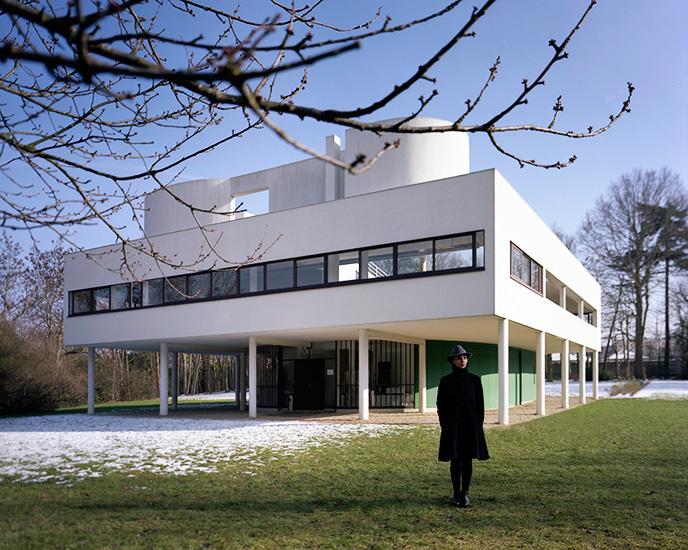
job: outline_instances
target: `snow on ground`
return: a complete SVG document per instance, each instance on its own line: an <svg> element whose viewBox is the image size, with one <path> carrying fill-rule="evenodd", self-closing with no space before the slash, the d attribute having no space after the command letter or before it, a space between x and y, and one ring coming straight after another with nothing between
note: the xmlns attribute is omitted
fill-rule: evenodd
<svg viewBox="0 0 688 550"><path fill-rule="evenodd" d="M683 399L688 398L688 380L651 380L649 384L633 395L623 394L612 396L615 398L656 398ZM599 381L598 386L599 396L603 398L610 398L610 392L613 386L620 384L618 381ZM546 395L555 396L561 395L561 381L547 382L545 390ZM569 381L569 396L576 396L580 394L580 385L578 381ZM593 396L593 383L588 381L585 387L586 396Z"/></svg>
<svg viewBox="0 0 688 550"><path fill-rule="evenodd" d="M155 417L131 417L110 414L84 415L71 414L13 418L0 418L0 480L69 483L86 477L98 477L109 471L132 472L142 471L173 475L191 475L207 473L234 466L237 473L253 475L259 467L278 456L294 456L316 447L331 443L340 444L357 435L376 437L399 429L391 426L268 421L204 420Z"/></svg>
<svg viewBox="0 0 688 550"><path fill-rule="evenodd" d="M312 423L288 421L234 420L207 420L165 417L145 417L110 414L85 415L72 414L11 418L0 418L0 481L71 483L76 480L101 476L109 471L126 472L133 476L140 471L171 475L196 475L231 468L235 474L254 475L261 466L280 457L296 456L325 444L344 444L356 436L377 437L405 428L389 425ZM688 381L654 380L633 397L688 399ZM546 383L546 395L561 395L561 382ZM607 397L614 382L599 382L599 397ZM570 395L579 395L579 383L572 380L569 384ZM592 382L586 383L586 395L592 395ZM217 399L219 394L210 394L207 399Z"/></svg>

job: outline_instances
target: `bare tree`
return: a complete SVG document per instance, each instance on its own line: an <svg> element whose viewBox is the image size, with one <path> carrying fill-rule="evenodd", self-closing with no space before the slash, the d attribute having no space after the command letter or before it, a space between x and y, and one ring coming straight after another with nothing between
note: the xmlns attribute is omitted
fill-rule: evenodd
<svg viewBox="0 0 688 550"><path fill-rule="evenodd" d="M396 25L379 13L354 28L341 28L321 19L318 12L326 0L317 0L310 5L267 0L250 10L274 15L254 19L244 11L206 0L74 0L0 0L0 28L7 29L2 39L0 89L0 170L5 181L0 191L0 223L7 228L32 230L46 226L79 250L70 233L75 226L96 223L109 227L122 251L125 270L137 253L152 256L158 263L191 269L208 258L218 256L211 233L198 222L208 245L195 261L181 267L178 259L162 256L143 230L141 206L144 194L158 188L168 191L188 161L264 126L297 148L355 174L366 169L399 141L387 143L372 159L360 155L350 164L329 158L298 142L275 121L279 116L329 123L370 132L416 133L449 132L481 133L487 135L496 149L522 165L561 169L576 160L543 162L506 150L496 139L504 133L530 131L570 138L590 138L608 130L629 108L633 87L628 83L628 97L604 123L576 131L558 129L557 122L564 108L560 95L554 102L552 118L541 124L508 124L509 116L523 106L555 65L568 57L567 47L597 2L592 0L566 36L550 40L551 56L542 67L537 68L503 109L476 121L476 109L498 74L499 57L487 72L484 85L457 112L448 114L451 125L411 127L407 123L421 114L440 91L433 89L437 64L460 43L473 36L497 0L486 0L478 7L464 9L461 0L450 2L442 9ZM407 79L388 83L388 91L357 108L301 104L296 101L308 82L308 70L319 63L335 63L342 53L364 47L371 40L406 32L409 28L432 24L456 13L464 19L438 50L428 52L424 63L409 69ZM389 124L366 122L403 96L419 93L417 108L400 114L402 121ZM132 219L144 238L133 240L123 228L121 219ZM204 212L222 213L216 207L205 210L174 196L195 215Z"/></svg>
<svg viewBox="0 0 688 550"><path fill-rule="evenodd" d="M559 226L555 223L551 224L551 229L553 232L566 247L574 254L576 253L576 249L577 245L575 236L567 234L564 229Z"/></svg>
<svg viewBox="0 0 688 550"><path fill-rule="evenodd" d="M606 195L598 198L594 208L587 212L578 233L578 237L585 265L607 277L625 281L632 297L634 332L635 371L646 378L643 358L645 329L651 296L666 258L673 256L673 251L667 249L666 232L671 219L665 216L662 221L648 214L649 209L666 208L672 204L682 204L685 200L685 191L679 176L665 168L659 171L635 169L611 184Z"/></svg>

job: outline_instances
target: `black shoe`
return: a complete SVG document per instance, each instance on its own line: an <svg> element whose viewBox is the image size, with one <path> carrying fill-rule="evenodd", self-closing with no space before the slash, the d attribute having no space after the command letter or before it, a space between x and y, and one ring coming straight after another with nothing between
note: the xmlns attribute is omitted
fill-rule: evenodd
<svg viewBox="0 0 688 550"><path fill-rule="evenodd" d="M465 506L465 494L462 490L458 496L455 500L455 505L459 508L464 508Z"/></svg>
<svg viewBox="0 0 688 550"><path fill-rule="evenodd" d="M453 498L452 503L453 505L458 507L459 505L459 496L457 495L456 494Z"/></svg>
<svg viewBox="0 0 688 550"><path fill-rule="evenodd" d="M463 501L463 506L460 507L469 507L470 505L470 503L467 491L463 492L462 492L461 496Z"/></svg>

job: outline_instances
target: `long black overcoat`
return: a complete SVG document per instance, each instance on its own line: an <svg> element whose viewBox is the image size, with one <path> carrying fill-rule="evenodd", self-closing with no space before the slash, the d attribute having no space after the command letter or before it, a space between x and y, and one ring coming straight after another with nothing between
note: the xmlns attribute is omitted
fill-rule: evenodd
<svg viewBox="0 0 688 550"><path fill-rule="evenodd" d="M483 430L484 414L484 398L482 385L479 377L463 369L452 366L452 372L440 379L437 398L437 408L441 430L438 460L443 461L465 458L490 459Z"/></svg>

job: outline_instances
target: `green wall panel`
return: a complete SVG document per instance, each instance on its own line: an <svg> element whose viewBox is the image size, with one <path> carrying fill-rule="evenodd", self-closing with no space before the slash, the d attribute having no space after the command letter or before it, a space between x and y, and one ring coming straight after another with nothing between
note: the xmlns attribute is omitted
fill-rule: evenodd
<svg viewBox="0 0 688 550"><path fill-rule="evenodd" d="M480 376L484 392L486 409L498 409L498 345L464 342L460 342L466 350L474 354L469 361L469 371ZM510 348L509 353L509 407L536 399L535 376L535 352ZM436 406L437 390L440 378L452 371L451 367L445 358L450 354L455 342L428 340L426 347L427 406L432 407Z"/></svg>

